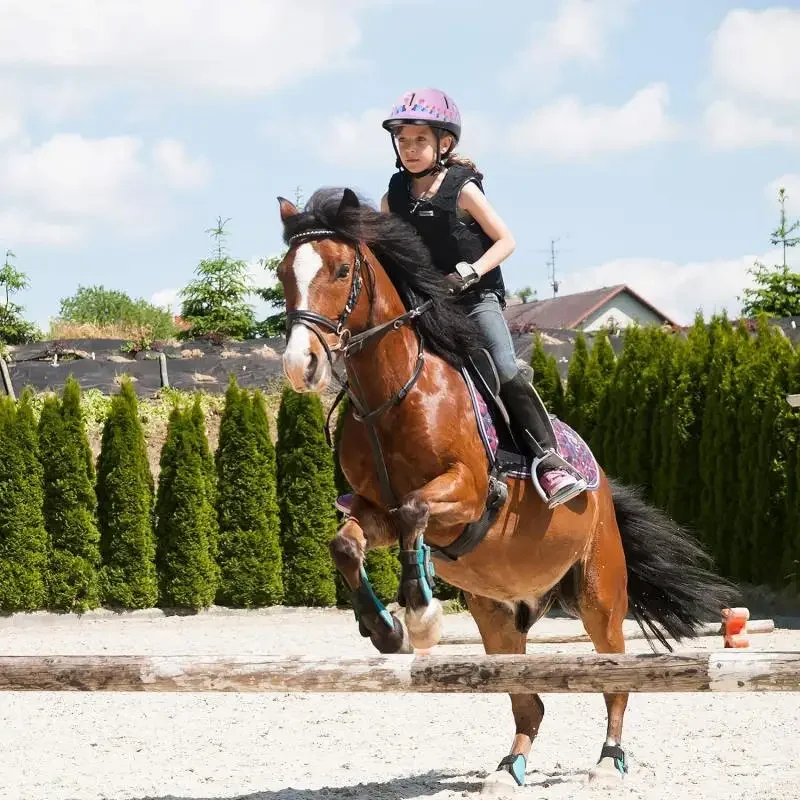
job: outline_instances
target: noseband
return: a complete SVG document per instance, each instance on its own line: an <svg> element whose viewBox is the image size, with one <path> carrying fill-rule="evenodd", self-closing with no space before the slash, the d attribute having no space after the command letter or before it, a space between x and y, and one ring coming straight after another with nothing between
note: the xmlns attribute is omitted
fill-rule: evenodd
<svg viewBox="0 0 800 800"><path fill-rule="evenodd" d="M347 323L358 302L364 282L363 267L368 266L358 242L354 242L354 257L351 285L347 301L337 320L307 309L298 309L287 312L286 333L287 342L294 325L302 325L315 335L325 351L333 377L342 388L329 412L326 422L326 436L330 447L329 419L346 392L352 404L354 419L367 425L379 475L384 502L389 510L397 508L397 499L391 485L375 427L377 419L392 407L403 400L419 378L424 362L424 343L422 335L417 330L418 354L413 373L400 390L377 408L369 411L363 397L363 393L355 368L350 359L362 350L366 343L411 322L432 306L430 298L419 306L388 321L353 334ZM288 246L325 239L342 239L341 235L332 230L319 228L302 232L289 237ZM349 379L338 374L334 366L335 353L341 354ZM328 343L325 333L333 333L339 340L331 347ZM370 295L369 303L370 319L373 299Z"/></svg>

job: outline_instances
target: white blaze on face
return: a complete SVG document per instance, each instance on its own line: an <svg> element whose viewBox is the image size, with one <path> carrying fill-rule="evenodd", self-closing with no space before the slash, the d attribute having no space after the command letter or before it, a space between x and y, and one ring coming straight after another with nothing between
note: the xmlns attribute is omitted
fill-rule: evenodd
<svg viewBox="0 0 800 800"><path fill-rule="evenodd" d="M293 265L293 270L297 286L298 301L297 310L308 309L310 283L324 265L321 258L311 243L304 243L296 249ZM310 331L303 325L298 324L293 326L284 354L284 362L287 369L304 374L310 360L311 353L310 346Z"/></svg>

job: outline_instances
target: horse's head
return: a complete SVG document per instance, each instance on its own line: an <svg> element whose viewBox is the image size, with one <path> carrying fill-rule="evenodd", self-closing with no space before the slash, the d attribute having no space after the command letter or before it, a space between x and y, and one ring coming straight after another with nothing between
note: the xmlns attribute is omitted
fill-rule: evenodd
<svg viewBox="0 0 800 800"><path fill-rule="evenodd" d="M293 221L300 213L294 204L283 198L278 198L289 249L277 271L285 294L287 319L287 342L283 358L284 372L295 391L323 392L331 380L333 354L331 349L340 344L342 332L353 314L359 299L363 277L361 273L362 256L356 243L344 241L332 230L322 227L308 229L300 225L293 234ZM359 207L358 197L348 188L343 194L339 207L340 216Z"/></svg>

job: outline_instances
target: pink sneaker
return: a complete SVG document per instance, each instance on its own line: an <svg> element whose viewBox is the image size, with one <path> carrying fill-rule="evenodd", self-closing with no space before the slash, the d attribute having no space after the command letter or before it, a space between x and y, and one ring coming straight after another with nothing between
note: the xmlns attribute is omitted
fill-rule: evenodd
<svg viewBox="0 0 800 800"><path fill-rule="evenodd" d="M335 507L342 513L347 516L349 516L351 512L353 499L353 494L350 493L338 496L335 502Z"/></svg>
<svg viewBox="0 0 800 800"><path fill-rule="evenodd" d="M542 471L538 476L540 485L549 499L548 507L551 509L573 498L586 489L586 483L562 468L550 468Z"/></svg>

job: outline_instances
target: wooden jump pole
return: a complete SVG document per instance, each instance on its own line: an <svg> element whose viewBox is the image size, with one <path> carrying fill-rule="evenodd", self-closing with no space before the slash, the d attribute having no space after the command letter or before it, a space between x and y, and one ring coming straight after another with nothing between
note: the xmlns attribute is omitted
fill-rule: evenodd
<svg viewBox="0 0 800 800"><path fill-rule="evenodd" d="M561 644L591 642L590 637L585 632L581 633L549 634L540 634L530 633L527 639L528 643L539 644ZM478 633L469 635L442 635L438 645L479 645L483 643ZM747 634L763 634L772 633L775 629L774 619L747 621ZM710 623L702 626L697 636L724 636L724 626L719 623ZM645 635L639 627L625 631L625 641L645 639Z"/></svg>
<svg viewBox="0 0 800 800"><path fill-rule="evenodd" d="M692 651L676 654L585 654L418 656L412 655L324 658L304 656L141 656L0 656L0 691L294 692L550 693L647 692L719 692L800 691L800 653L728 649L715 651Z"/></svg>

